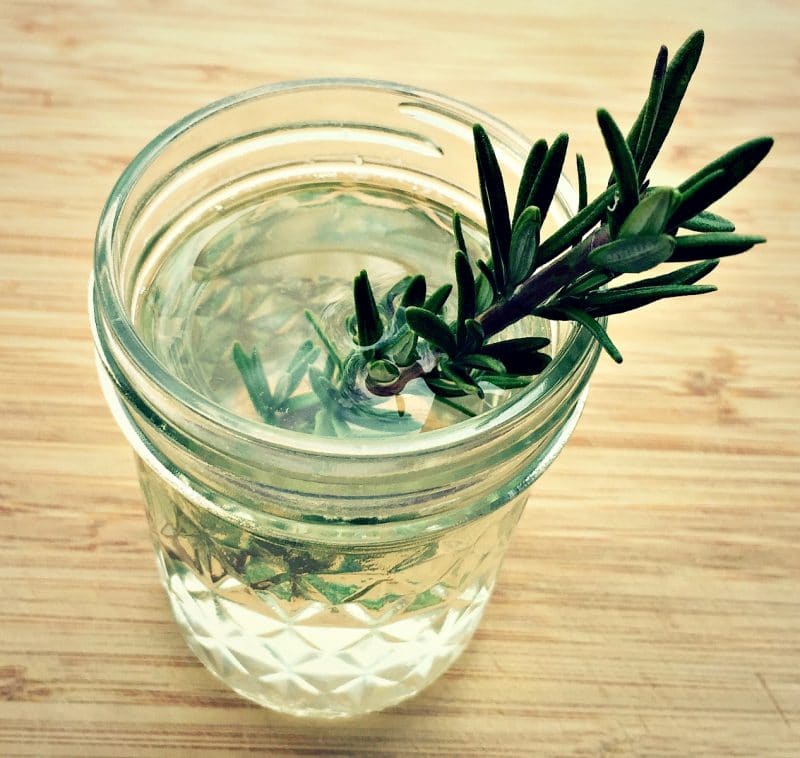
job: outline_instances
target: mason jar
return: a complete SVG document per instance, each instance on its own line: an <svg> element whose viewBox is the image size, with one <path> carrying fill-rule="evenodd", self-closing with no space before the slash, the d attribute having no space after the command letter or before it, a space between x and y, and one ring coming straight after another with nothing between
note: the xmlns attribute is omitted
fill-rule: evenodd
<svg viewBox="0 0 800 758"><path fill-rule="evenodd" d="M230 354L233 342L259 349L267 375L285 365L299 339L315 339L305 309L334 324L352 311L351 279L363 267L372 273L377 292L400 274L425 272L433 283L452 277L451 213L460 212L472 258L488 251L472 141L472 124L481 123L493 142L508 187L516 187L530 143L497 119L446 97L399 84L353 80L317 80L269 86L221 100L182 119L149 143L124 171L104 208L98 229L90 303L100 382L115 418L134 450L159 572L179 628L191 649L211 672L244 697L275 710L301 716L342 717L385 708L419 692L446 670L469 643L489 599L509 540L533 485L564 445L580 414L599 348L586 332L569 324L524 324L521 329L545 329L552 342L552 363L527 387L501 397L473 417L433 418L423 399L419 429L394 433L331 437L270 425L256 416ZM574 192L563 179L549 215L560 225L574 212Z"/></svg>

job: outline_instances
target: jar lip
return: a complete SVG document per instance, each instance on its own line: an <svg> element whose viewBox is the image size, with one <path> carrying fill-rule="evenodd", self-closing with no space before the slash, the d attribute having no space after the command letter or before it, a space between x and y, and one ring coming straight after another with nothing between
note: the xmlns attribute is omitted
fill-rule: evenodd
<svg viewBox="0 0 800 758"><path fill-rule="evenodd" d="M222 98L190 113L168 127L150 141L132 160L117 180L102 211L96 236L94 265L90 283L90 311L96 348L106 358L99 309L104 311L106 327L113 332L113 339L124 351L127 359L141 377L148 377L167 402L177 402L194 416L243 442L267 448L277 448L330 458L382 459L410 453L416 454L469 445L531 414L572 377L579 366L592 368L599 352L598 344L582 329L573 329L546 369L512 399L477 416L443 428L423 433L415 432L391 437L331 438L295 432L239 416L207 398L168 372L140 338L124 305L118 286L110 272L110 253L119 218L127 196L150 164L174 140L201 122L224 110L254 99L319 89L357 89L399 93L417 102L438 105L444 110L437 115L470 125L479 121L491 134L500 136L505 147L519 153L523 162L531 143L506 123L466 103L434 91L390 81L355 78L316 78L287 81L265 85ZM562 173L557 193L570 209L577 206L577 193Z"/></svg>

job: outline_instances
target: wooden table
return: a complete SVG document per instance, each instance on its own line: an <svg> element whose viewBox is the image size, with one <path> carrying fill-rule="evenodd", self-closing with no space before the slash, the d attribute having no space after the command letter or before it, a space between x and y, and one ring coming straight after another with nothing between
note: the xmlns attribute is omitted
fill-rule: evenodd
<svg viewBox="0 0 800 758"><path fill-rule="evenodd" d="M514 2L245 1L223 3L3 0L0 5L0 567L0 755L146 756L257 753L271 756L800 755L800 407L800 309L798 73L800 6L793 0L748 3ZM698 25L707 29L706 55L656 175L662 183L676 183L718 153L751 136L771 132L778 143L763 167L719 207L746 232L766 234L769 245L724 264L713 276L721 292L615 319L611 332L627 357L622 367L601 361L583 420L565 452L538 484L515 536L495 594L475 641L453 669L420 697L384 713L345 723L319 724L286 719L246 703L212 679L183 645L157 579L130 453L107 411L96 382L85 302L95 222L115 177L145 141L181 115L220 96L267 82L324 75L360 76L412 82L472 102L535 137L567 129L590 166L590 189L600 189L608 170L593 113L602 104L627 125L639 107L659 42L676 46Z"/></svg>

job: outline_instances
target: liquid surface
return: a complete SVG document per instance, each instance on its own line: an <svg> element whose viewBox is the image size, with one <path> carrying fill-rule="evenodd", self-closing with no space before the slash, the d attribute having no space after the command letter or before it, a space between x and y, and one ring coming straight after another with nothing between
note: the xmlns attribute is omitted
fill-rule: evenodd
<svg viewBox="0 0 800 758"><path fill-rule="evenodd" d="M139 283L133 307L136 325L146 344L171 373L205 397L243 417L260 420L231 354L234 343L238 341L249 356L254 347L273 392L284 376L297 348L308 339L321 351L314 364L322 371L326 356L319 339L304 313L312 311L339 354L346 357L355 347L345 321L353 313L352 279L362 268L368 271L378 302L401 277L422 272L428 278L428 291L453 279L452 258L455 248L447 209L433 207L410 196L365 188L316 185L267 196L228 209L221 205L179 220L175 225L185 230L179 235L164 234L149 252L151 274ZM356 435L388 435L431 430L466 419L465 414L437 400L421 379L410 383L400 398L369 398L366 402L383 420L367 428L351 425L344 433ZM305 376L292 395L299 409L282 414L275 423L297 431L314 433L315 397ZM486 384L486 398L458 400L475 415L501 403L511 394ZM473 253L486 247L475 226L465 229Z"/></svg>

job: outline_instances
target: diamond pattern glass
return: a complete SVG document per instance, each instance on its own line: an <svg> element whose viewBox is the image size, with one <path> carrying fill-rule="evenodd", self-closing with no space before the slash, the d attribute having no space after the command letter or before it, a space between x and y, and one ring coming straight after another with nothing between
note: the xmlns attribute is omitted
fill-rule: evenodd
<svg viewBox="0 0 800 758"><path fill-rule="evenodd" d="M161 577L180 627L191 649L215 675L241 694L265 706L294 714L322 717L348 716L384 708L415 694L439 676L460 655L477 626L491 592L508 539L520 513L524 495L478 520L426 539L380 546L330 546L251 534L198 509L142 464L140 470Z"/></svg>

